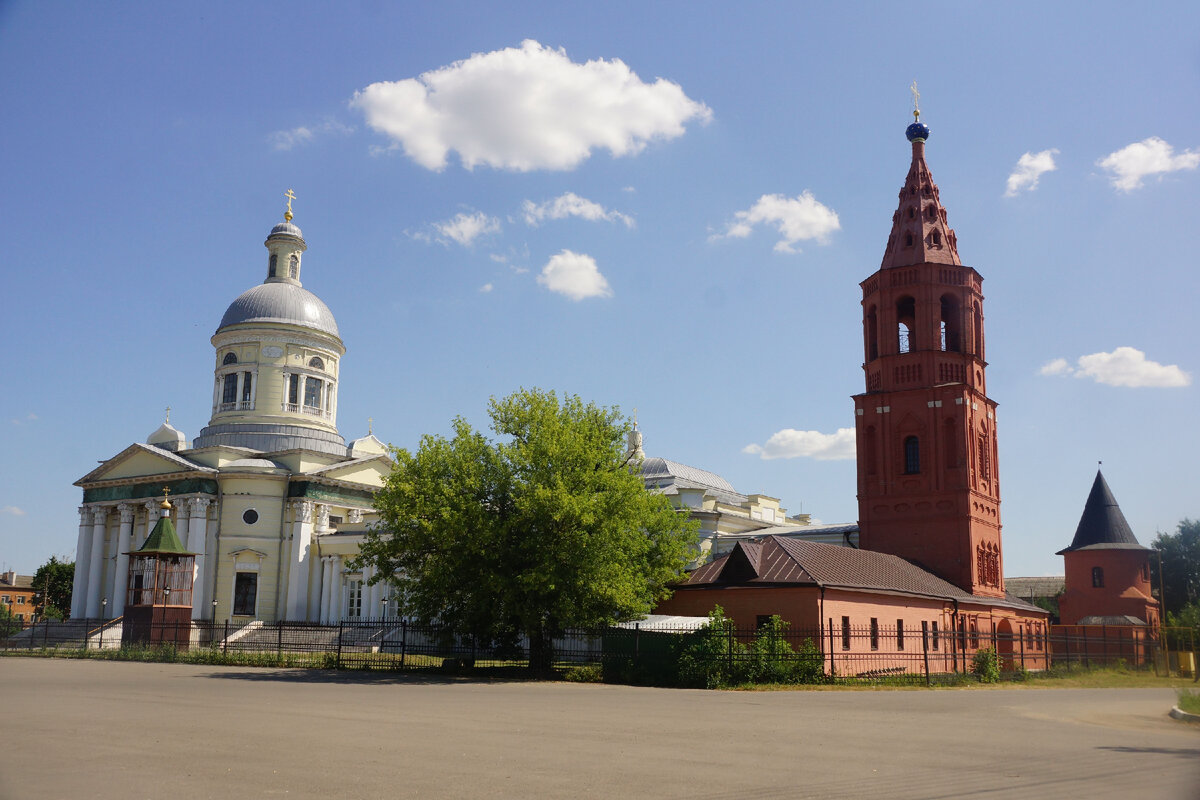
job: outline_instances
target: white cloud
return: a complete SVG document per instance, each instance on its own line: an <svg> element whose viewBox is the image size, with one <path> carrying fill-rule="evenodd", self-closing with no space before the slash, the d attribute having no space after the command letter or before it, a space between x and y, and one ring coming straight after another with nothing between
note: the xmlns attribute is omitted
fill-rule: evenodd
<svg viewBox="0 0 1200 800"><path fill-rule="evenodd" d="M1140 142L1133 143L1097 161L1097 165L1108 171L1113 186L1119 190L1128 192L1140 187L1144 178L1151 175L1160 175L1176 171L1196 169L1200 164L1200 152L1188 150L1174 156L1172 146L1160 138L1152 136Z"/></svg>
<svg viewBox="0 0 1200 800"><path fill-rule="evenodd" d="M774 251L785 253L796 253L801 252L794 245L801 240L815 240L821 244L826 244L830 233L841 228L837 213L817 201L808 190L794 198L776 194L763 195L749 210L735 212L734 221L729 223L724 233L710 236L710 242L725 238L744 238L749 236L755 226L761 224L773 224L782 238L775 244Z"/></svg>
<svg viewBox="0 0 1200 800"><path fill-rule="evenodd" d="M467 213L463 212L448 220L436 223L431 226L435 234L420 232L411 235L416 239L427 242L436 241L442 244L448 244L451 240L465 247L471 247L477 238L483 235L500 232L500 221L482 212Z"/></svg>
<svg viewBox="0 0 1200 800"><path fill-rule="evenodd" d="M1007 178L1006 197L1013 197L1022 191L1032 191L1037 188L1039 179L1043 173L1057 169L1053 156L1060 151L1054 148L1034 153L1027 152L1020 157L1014 170Z"/></svg>
<svg viewBox="0 0 1200 800"><path fill-rule="evenodd" d="M618 59L573 63L563 49L548 48L533 40L524 40L519 47L482 53L406 80L374 83L356 93L350 104L363 112L367 125L392 139L391 149L400 148L419 165L438 172L447 165L449 151L456 151L465 169L481 165L520 171L572 169L590 156L593 148L606 148L616 157L639 153L651 140L681 137L689 120L710 121L713 112L704 104L688 98L678 84L661 78L647 84Z"/></svg>
<svg viewBox="0 0 1200 800"><path fill-rule="evenodd" d="M276 131L269 135L268 139L276 150L288 151L299 145L309 143L318 135L330 133L348 134L353 132L354 128L332 119L327 119L317 126L301 126L285 131Z"/></svg>
<svg viewBox="0 0 1200 800"><path fill-rule="evenodd" d="M0 513L16 516L22 516L26 515L26 511L16 506L8 505L0 508Z"/></svg>
<svg viewBox="0 0 1200 800"><path fill-rule="evenodd" d="M1060 358L1050 361L1039 370L1040 374L1050 376L1073 376L1077 378L1090 378L1105 385L1127 387L1179 387L1191 385L1191 376L1176 365L1164 365L1147 360L1144 353L1132 347L1122 346L1109 353L1102 352L1081 356L1074 367L1065 359Z"/></svg>
<svg viewBox="0 0 1200 800"><path fill-rule="evenodd" d="M632 217L614 210L609 210L597 203L579 196L570 191L554 199L538 204L528 200L524 201L523 212L526 223L532 226L536 226L546 219L558 220L570 217L577 217L590 221L619 221L631 229L636 225Z"/></svg>
<svg viewBox="0 0 1200 800"><path fill-rule="evenodd" d="M610 297L612 293L607 281L598 269L595 260L588 255L580 254L565 249L559 253L551 257L536 281L551 291L562 294L576 301L591 297Z"/></svg>
<svg viewBox="0 0 1200 800"><path fill-rule="evenodd" d="M490 293L494 288L493 284L489 282L480 287L479 290L480 293Z"/></svg>
<svg viewBox="0 0 1200 800"><path fill-rule="evenodd" d="M851 428L839 428L834 434L826 434L815 431L803 431L787 428L774 433L764 445L752 444L746 446L742 452L759 456L765 460L803 457L818 460L845 460L855 458L855 430Z"/></svg>

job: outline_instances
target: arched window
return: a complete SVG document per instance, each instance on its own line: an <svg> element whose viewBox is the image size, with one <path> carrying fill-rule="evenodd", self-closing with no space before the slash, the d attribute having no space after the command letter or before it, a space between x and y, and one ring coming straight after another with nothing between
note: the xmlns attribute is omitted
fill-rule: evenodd
<svg viewBox="0 0 1200 800"><path fill-rule="evenodd" d="M322 381L313 377L308 377L305 382L304 401L304 406L308 408L319 409L321 406L321 401L323 394L323 390Z"/></svg>
<svg viewBox="0 0 1200 800"><path fill-rule="evenodd" d="M941 247L941 238L940 231L934 230L932 234L932 244L936 247Z"/></svg>
<svg viewBox="0 0 1200 800"><path fill-rule="evenodd" d="M972 308L973 336L973 353L981 359L984 359L984 350L983 331L981 310L978 303L973 303Z"/></svg>
<svg viewBox="0 0 1200 800"><path fill-rule="evenodd" d="M233 404L237 402L238 374L234 372L225 375L223 379L222 404Z"/></svg>
<svg viewBox="0 0 1200 800"><path fill-rule="evenodd" d="M295 254L290 255L289 278L298 279L299 267L299 257Z"/></svg>
<svg viewBox="0 0 1200 800"><path fill-rule="evenodd" d="M915 324L915 299L909 295L897 299L896 310L896 315L898 326L898 352L903 353L911 352L916 349L915 337L913 335Z"/></svg>
<svg viewBox="0 0 1200 800"><path fill-rule="evenodd" d="M238 359L235 353L229 352L223 357L222 365L225 366L238 363Z"/></svg>
<svg viewBox="0 0 1200 800"><path fill-rule="evenodd" d="M308 361L308 366L311 368L323 370L326 368L322 359L318 357L313 357Z"/></svg>
<svg viewBox="0 0 1200 800"><path fill-rule="evenodd" d="M940 301L940 319L941 347L942 351L961 352L961 319L960 306L957 298L952 295L948 294L943 296Z"/></svg>
<svg viewBox="0 0 1200 800"><path fill-rule="evenodd" d="M1093 588L1103 588L1104 584L1104 576L1102 567L1093 567L1091 572L1092 576L1092 584Z"/></svg>
<svg viewBox="0 0 1200 800"><path fill-rule="evenodd" d="M907 233L905 236L905 246L910 248L913 244L913 237L911 233Z"/></svg>
<svg viewBox="0 0 1200 800"><path fill-rule="evenodd" d="M917 436L910 436L904 439L904 474L916 474L920 473L920 451L919 440Z"/></svg>
<svg viewBox="0 0 1200 800"><path fill-rule="evenodd" d="M269 259L269 277L277 277L276 273L277 265L277 254L272 253Z"/></svg>
<svg viewBox="0 0 1200 800"><path fill-rule="evenodd" d="M867 358L868 362L874 360L879 356L878 337L878 323L876 306L872 305L869 309L866 316Z"/></svg>

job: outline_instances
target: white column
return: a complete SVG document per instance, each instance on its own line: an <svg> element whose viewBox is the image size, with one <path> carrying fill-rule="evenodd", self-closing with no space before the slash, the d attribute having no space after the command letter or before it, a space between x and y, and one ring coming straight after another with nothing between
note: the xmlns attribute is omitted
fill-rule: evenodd
<svg viewBox="0 0 1200 800"><path fill-rule="evenodd" d="M344 607L344 577L342 569L342 557L334 554L331 558L330 612L330 623L336 623L341 620Z"/></svg>
<svg viewBox="0 0 1200 800"><path fill-rule="evenodd" d="M309 552L313 527L314 502L306 500L297 500L290 503L294 516L292 527L292 544L289 562L288 588L285 610L285 619L293 621L304 621L307 616L307 595L309 572Z"/></svg>
<svg viewBox="0 0 1200 800"><path fill-rule="evenodd" d="M207 498L200 497L191 499L188 505L187 549L195 553L193 584L193 613L192 618L198 620L206 618L209 610L209 598L205 588L205 574L207 535L208 508L211 501Z"/></svg>
<svg viewBox="0 0 1200 800"><path fill-rule="evenodd" d="M331 559L328 555L321 558L321 583L319 613L319 621L323 624L328 624L329 618L329 598L331 579Z"/></svg>
<svg viewBox="0 0 1200 800"><path fill-rule="evenodd" d="M102 567L104 559L104 547L106 522L109 511L107 507L97 506L93 508L91 552L89 560L87 599L85 614L86 618L95 618L99 616L101 607L102 573Z"/></svg>
<svg viewBox="0 0 1200 800"><path fill-rule="evenodd" d="M364 564L362 571L362 616L367 619L374 618L377 614L373 603L374 593L374 587L368 586L367 582L374 572L373 566Z"/></svg>
<svg viewBox="0 0 1200 800"><path fill-rule="evenodd" d="M91 507L87 506L80 506L78 510L80 516L72 591L72 599L70 611L70 618L79 618L83 616L86 610L86 601L91 543L90 537Z"/></svg>
<svg viewBox="0 0 1200 800"><path fill-rule="evenodd" d="M117 539L117 553L113 596L111 600L112 616L117 617L122 616L126 600L129 565L129 553L132 549L132 533L135 514L135 507L128 503L123 503L117 506L120 518L120 527Z"/></svg>

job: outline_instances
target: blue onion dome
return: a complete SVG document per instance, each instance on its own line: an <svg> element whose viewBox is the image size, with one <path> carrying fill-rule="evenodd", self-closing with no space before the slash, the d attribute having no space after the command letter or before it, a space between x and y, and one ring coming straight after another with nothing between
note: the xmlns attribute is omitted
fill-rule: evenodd
<svg viewBox="0 0 1200 800"><path fill-rule="evenodd" d="M926 141L929 136L929 127L925 124L918 121L909 125L906 129L906 137L910 142L919 141Z"/></svg>
<svg viewBox="0 0 1200 800"><path fill-rule="evenodd" d="M289 220L275 225L272 229L268 238L274 237L280 235L284 235L293 236L297 238L303 239L302 232L298 227Z"/></svg>

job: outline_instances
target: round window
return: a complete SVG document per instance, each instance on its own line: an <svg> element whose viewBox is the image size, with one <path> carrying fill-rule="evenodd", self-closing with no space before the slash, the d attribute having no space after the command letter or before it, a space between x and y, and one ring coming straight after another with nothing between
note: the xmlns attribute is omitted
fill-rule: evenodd
<svg viewBox="0 0 1200 800"><path fill-rule="evenodd" d="M248 509L243 513L242 520L248 525L253 525L258 521L259 515L257 511L253 509Z"/></svg>

